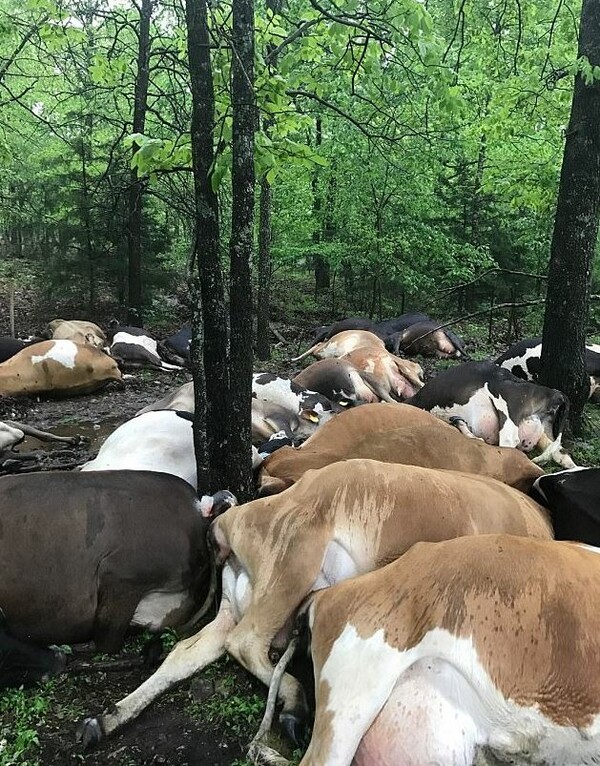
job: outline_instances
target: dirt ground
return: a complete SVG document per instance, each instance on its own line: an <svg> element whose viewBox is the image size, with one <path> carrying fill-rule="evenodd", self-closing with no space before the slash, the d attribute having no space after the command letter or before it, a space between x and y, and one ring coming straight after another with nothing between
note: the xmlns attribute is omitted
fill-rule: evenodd
<svg viewBox="0 0 600 766"><path fill-rule="evenodd" d="M90 672L62 677L46 686L26 692L26 703L34 707L44 700L47 704L35 727L40 746L31 748L17 760L4 760L0 741L0 766L60 766L81 763L91 766L148 766L153 763L186 766L243 764L244 749L260 719L265 694L262 687L231 661L208 673L208 680L183 684L180 688L162 698L121 734L110 739L94 751L84 754L75 741L76 723L86 715L99 713L138 686L151 672L151 667L115 672ZM0 419L18 421L61 435L82 435L82 444L73 446L62 444L44 445L29 437L17 450L22 453L34 453L35 459L25 464L26 470L70 469L94 456L104 438L119 424L134 415L136 411L191 378L188 374L141 371L128 381L124 391L110 386L96 394L63 400L37 399L0 399ZM18 725L16 711L0 709L0 731L3 735L15 733ZM128 648L130 652L136 650L138 642Z"/></svg>

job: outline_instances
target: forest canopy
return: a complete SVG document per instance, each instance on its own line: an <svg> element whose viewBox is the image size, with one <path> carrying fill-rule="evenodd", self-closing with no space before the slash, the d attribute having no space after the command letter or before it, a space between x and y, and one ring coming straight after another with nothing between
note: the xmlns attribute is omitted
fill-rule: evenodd
<svg viewBox="0 0 600 766"><path fill-rule="evenodd" d="M281 275L316 270L317 288L327 288L336 278L349 311L374 312L405 297L411 302L497 267L543 275L547 264L559 173L574 74L595 75L586 59L577 60L577 30L581 3L498 0L448 2L294 0L256 5L256 95L259 114L255 158L256 179L270 186L272 195L272 270ZM183 3L159 0L137 4L115 0L0 0L0 151L2 155L2 270L25 269L41 277L50 297L71 295L93 306L108 299L128 305L128 233L132 183L140 183L144 200L141 218L141 308L149 309L156 291L168 292L184 280L192 240L193 196L190 136L191 103ZM231 201L231 4L220 0L208 6L215 95L215 159L210 182L219 195L221 227L228 227ZM147 98L142 131L133 130L140 65L140 23L148 11ZM519 279L499 276L465 294L471 306L481 297L507 298ZM523 290L532 288L531 280L522 279Z"/></svg>

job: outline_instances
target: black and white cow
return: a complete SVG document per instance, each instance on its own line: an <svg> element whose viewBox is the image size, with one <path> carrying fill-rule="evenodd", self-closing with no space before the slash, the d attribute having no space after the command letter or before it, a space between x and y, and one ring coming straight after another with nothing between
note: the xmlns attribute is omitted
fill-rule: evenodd
<svg viewBox="0 0 600 766"><path fill-rule="evenodd" d="M190 363L191 329L191 325L186 323L178 332L159 342L158 346L162 357L171 363L186 367L189 367Z"/></svg>
<svg viewBox="0 0 600 766"><path fill-rule="evenodd" d="M111 356L124 368L150 368L171 371L181 369L181 366L167 363L162 360L158 352L158 343L147 331L137 327L117 325L112 321L110 328L111 341L110 350Z"/></svg>
<svg viewBox="0 0 600 766"><path fill-rule="evenodd" d="M515 377L509 371L490 362L468 362L462 365L442 371L407 402L428 411L444 420L457 424L465 435L483 439L486 443L517 448L527 453L537 447L543 452L535 461L541 463L553 459L565 468L575 467L572 459L561 450L562 433L568 410L567 399L560 391L541 386Z"/></svg>
<svg viewBox="0 0 600 766"><path fill-rule="evenodd" d="M539 373L542 348L542 337L535 337L521 340L512 346L495 360L495 364L509 370L514 375L524 380L537 381ZM585 353L586 370L590 377L590 398L594 401L598 400L597 390L600 386L600 345L594 344L586 344Z"/></svg>
<svg viewBox="0 0 600 766"><path fill-rule="evenodd" d="M253 375L252 388L253 399L262 400L285 410L289 415L297 420L298 426L291 429L293 436L300 439L308 438L318 427L326 422L337 413L341 412L344 408L318 392L308 389L288 378L270 373L257 373Z"/></svg>
<svg viewBox="0 0 600 766"><path fill-rule="evenodd" d="M550 511L556 539L578 541L600 548L600 468L577 468L539 476L529 493L536 501L548 507Z"/></svg>

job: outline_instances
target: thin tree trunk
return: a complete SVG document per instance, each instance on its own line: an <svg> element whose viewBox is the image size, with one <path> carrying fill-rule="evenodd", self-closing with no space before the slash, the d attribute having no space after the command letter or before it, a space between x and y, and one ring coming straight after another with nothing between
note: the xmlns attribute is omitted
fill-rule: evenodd
<svg viewBox="0 0 600 766"><path fill-rule="evenodd" d="M258 360L269 360L271 356L269 334L269 320L271 277L271 229L272 195L271 186L264 175L260 183L258 250L259 248L258 267L257 312L257 326L256 349Z"/></svg>
<svg viewBox="0 0 600 766"><path fill-rule="evenodd" d="M253 248L254 189L254 137L256 122L254 87L254 0L233 0L233 7L232 110L233 114L232 155L232 227L230 257L230 372L231 376L229 450L228 460L230 480L228 485L242 501L250 500L252 493L251 427L252 337L252 297L251 264Z"/></svg>
<svg viewBox="0 0 600 766"><path fill-rule="evenodd" d="M571 405L570 422L574 433L581 431L582 413L589 391L589 381L585 369L584 351L589 302L590 270L597 238L600 207L600 80L587 85L579 73L575 79L572 104L561 173L548 276L540 373L540 382L559 389L569 397ZM581 15L578 57L587 57L590 65L600 67L600 1L584 0Z"/></svg>
<svg viewBox="0 0 600 766"><path fill-rule="evenodd" d="M132 323L135 315L141 316L143 295L142 280L142 211L144 182L138 178L137 167L131 170L128 198L128 221L127 232L128 254L128 297L129 319ZM153 0L142 0L139 10L140 16L138 43L137 69L134 93L133 134L144 133L149 79L150 26L153 9ZM132 148L133 154L139 149L138 145L134 143Z"/></svg>
<svg viewBox="0 0 600 766"><path fill-rule="evenodd" d="M217 195L212 188L210 175L214 156L213 132L214 128L214 94L209 43L206 0L186 0L186 17L192 105L191 135L196 211L194 253L192 259L192 283L191 298L193 302L192 333L192 368L195 392L194 440L200 490L205 492L227 487L227 452L229 389L227 358L227 328L223 281L219 256L219 215Z"/></svg>

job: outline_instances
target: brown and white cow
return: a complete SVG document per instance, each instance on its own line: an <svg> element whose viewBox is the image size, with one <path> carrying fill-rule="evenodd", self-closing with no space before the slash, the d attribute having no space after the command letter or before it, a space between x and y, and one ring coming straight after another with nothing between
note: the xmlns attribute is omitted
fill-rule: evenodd
<svg viewBox="0 0 600 766"><path fill-rule="evenodd" d="M489 444L518 448L527 453L538 447L543 452L535 461L542 463L552 459L565 468L575 467L572 459L561 450L562 433L568 410L567 398L559 391L519 379L507 370L489 362L468 362L456 367L442 371L409 400L410 404L427 410L444 420L458 419L462 421L462 430L465 435L482 439Z"/></svg>
<svg viewBox="0 0 600 766"><path fill-rule="evenodd" d="M423 370L419 364L395 356L384 349L362 346L343 356L342 359L348 361L360 371L367 372L379 381L387 395L383 397L385 401L411 398L423 385Z"/></svg>
<svg viewBox="0 0 600 766"><path fill-rule="evenodd" d="M219 563L223 563L221 604L216 619L196 635L178 643L158 671L108 713L85 721L82 733L85 742L95 742L137 716L159 694L219 658L226 650L261 681L269 685L273 670L269 657L269 647L282 644L300 603L312 592L374 569L403 554L414 542L490 532L503 532L548 539L553 535L545 510L524 494L493 479L449 471L442 471L363 460L341 461L317 471L309 471L291 488L277 497L260 499L232 509L216 519L211 529ZM282 718L291 731L306 711L303 692L296 680L285 674L279 691L284 703Z"/></svg>
<svg viewBox="0 0 600 766"><path fill-rule="evenodd" d="M259 476L259 494L265 496L283 491L299 479L306 471L351 458L367 458L388 462L457 470L491 477L524 491L529 491L534 481L544 473L523 453L514 449L494 447L477 440L465 440L457 430L425 411L409 405L380 403L364 405L344 412L323 427L298 448L283 447L264 461Z"/></svg>
<svg viewBox="0 0 600 766"><path fill-rule="evenodd" d="M380 381L370 374L358 370L347 359L333 358L317 360L303 370L293 378L294 382L322 394L328 398L345 406L358 402L376 402L388 395Z"/></svg>
<svg viewBox="0 0 600 766"><path fill-rule="evenodd" d="M600 678L595 671L600 655L600 625L596 603L600 594L600 550L577 544L542 541L504 535L484 535L433 543L420 543L389 566L315 595L309 610L316 684L316 712L312 740L300 766L401 765L473 766L479 754L492 756L492 762L569 766L600 762Z"/></svg>
<svg viewBox="0 0 600 766"><path fill-rule="evenodd" d="M52 340L38 343L27 347L0 365L0 395L11 396L44 393L60 396L65 396L89 393L102 387L112 380L121 382L121 374L115 360L93 346L78 344L69 340Z"/></svg>
<svg viewBox="0 0 600 766"><path fill-rule="evenodd" d="M385 344L383 340L373 333L365 330L348 330L338 333L327 340L314 345L298 357L292 359L291 361L299 361L312 354L316 357L321 359L334 357L339 358L356 349L364 346L385 349Z"/></svg>
<svg viewBox="0 0 600 766"><path fill-rule="evenodd" d="M73 320L55 319L48 323L44 334L54 340L71 340L77 343L90 345L100 349L107 347L107 339L103 330L97 325L91 322L80 320Z"/></svg>

